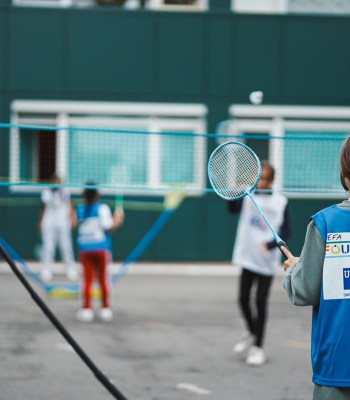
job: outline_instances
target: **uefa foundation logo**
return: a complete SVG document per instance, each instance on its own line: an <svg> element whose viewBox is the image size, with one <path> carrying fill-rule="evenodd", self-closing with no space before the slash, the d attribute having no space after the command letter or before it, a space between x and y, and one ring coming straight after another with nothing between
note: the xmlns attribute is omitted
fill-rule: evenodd
<svg viewBox="0 0 350 400"><path fill-rule="evenodd" d="M327 241L325 249L325 257L323 269L323 296L324 300L336 300L345 299L350 300L350 232L342 232L338 233L327 233Z"/></svg>

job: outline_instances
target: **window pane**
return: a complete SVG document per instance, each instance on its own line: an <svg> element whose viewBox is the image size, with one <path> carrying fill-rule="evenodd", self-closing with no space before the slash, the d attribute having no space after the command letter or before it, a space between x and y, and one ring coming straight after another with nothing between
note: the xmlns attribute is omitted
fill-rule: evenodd
<svg viewBox="0 0 350 400"><path fill-rule="evenodd" d="M161 183L169 185L181 185L193 183L193 172L195 159L194 148L195 135L191 136L180 134L174 134L170 135L161 135L161 148L160 152L161 158Z"/></svg>
<svg viewBox="0 0 350 400"><path fill-rule="evenodd" d="M19 170L20 180L23 181L33 180L37 178L36 169L36 159L35 155L37 154L36 150L37 138L37 131L20 130L20 137L19 152L20 150L19 159L20 165Z"/></svg>
<svg viewBox="0 0 350 400"><path fill-rule="evenodd" d="M285 133L287 140L284 141L284 158L283 162L284 168L284 187L288 189L312 189L319 190L323 189L330 190L341 190L339 178L339 154L346 132L316 132L286 131ZM303 141L302 136L309 138Z"/></svg>
<svg viewBox="0 0 350 400"><path fill-rule="evenodd" d="M146 160L147 152L147 135L115 132L74 130L69 133L69 143L68 182L72 184L81 184L89 181L93 181L98 184L115 185L143 185L146 183L147 171L147 164Z"/></svg>
<svg viewBox="0 0 350 400"><path fill-rule="evenodd" d="M56 171L56 131L47 131L43 130L38 132L38 159L39 163L38 168L38 179L46 181L51 180L52 176Z"/></svg>
<svg viewBox="0 0 350 400"><path fill-rule="evenodd" d="M55 171L56 165L56 131L38 130L20 130L19 143L19 177L21 181L48 181Z"/></svg>

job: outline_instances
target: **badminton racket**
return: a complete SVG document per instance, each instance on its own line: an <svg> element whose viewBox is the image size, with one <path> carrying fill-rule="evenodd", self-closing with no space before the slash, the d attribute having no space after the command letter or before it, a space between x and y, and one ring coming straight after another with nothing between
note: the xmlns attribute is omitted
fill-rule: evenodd
<svg viewBox="0 0 350 400"><path fill-rule="evenodd" d="M248 195L271 231L281 252L285 256L281 248L282 246L288 249L286 244L276 232L251 194L259 181L261 173L261 165L259 159L252 149L242 143L236 142L227 142L215 148L210 157L208 163L208 174L211 185L216 193L221 197L227 200L234 201Z"/></svg>

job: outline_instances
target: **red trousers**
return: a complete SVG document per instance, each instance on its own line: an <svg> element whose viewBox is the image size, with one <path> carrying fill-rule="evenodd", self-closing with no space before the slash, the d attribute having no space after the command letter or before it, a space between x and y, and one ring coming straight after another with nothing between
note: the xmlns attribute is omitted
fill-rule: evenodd
<svg viewBox="0 0 350 400"><path fill-rule="evenodd" d="M82 294L83 308L91 308L92 291L91 291L93 283L95 279L99 282L101 293L101 304L103 308L110 307L108 277L107 268L110 256L109 252L102 250L101 251L85 252L80 252L79 257L80 261L83 267L83 277Z"/></svg>

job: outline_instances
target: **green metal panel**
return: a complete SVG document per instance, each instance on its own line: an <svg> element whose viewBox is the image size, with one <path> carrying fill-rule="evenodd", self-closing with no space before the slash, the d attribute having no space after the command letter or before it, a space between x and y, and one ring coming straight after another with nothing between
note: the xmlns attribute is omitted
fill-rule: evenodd
<svg viewBox="0 0 350 400"><path fill-rule="evenodd" d="M151 93L153 88L155 56L154 51L154 26L151 14L135 14L109 10L108 12L94 13L72 13L68 19L67 56L66 71L68 75L68 85L70 90L77 90L87 92L91 92L136 93Z"/></svg>
<svg viewBox="0 0 350 400"><path fill-rule="evenodd" d="M286 87L286 95L298 98L311 98L316 105L321 99L329 99L333 104L344 99L350 100L350 81L349 77L350 65L349 49L350 27L349 18L317 18L290 18L286 23L285 54L286 59L284 80Z"/></svg>
<svg viewBox="0 0 350 400"><path fill-rule="evenodd" d="M208 90L211 95L230 95L230 82L234 72L234 67L231 63L231 56L230 51L232 39L230 19L224 15L211 18L208 22L208 45L206 49L208 77Z"/></svg>
<svg viewBox="0 0 350 400"><path fill-rule="evenodd" d="M158 85L160 93L164 94L197 96L203 93L204 79L204 47L206 46L205 39L203 17L199 14L192 13L190 14L162 14L159 21L159 31L158 35L159 45L158 51L159 63L159 80Z"/></svg>
<svg viewBox="0 0 350 400"><path fill-rule="evenodd" d="M5 48L6 41L6 37L7 31L5 23L6 10L0 8L0 60L3 60L0 64L0 90L5 88L6 86L5 71L6 63L4 62L3 61L6 60L6 46Z"/></svg>
<svg viewBox="0 0 350 400"><path fill-rule="evenodd" d="M158 217L160 213L152 211L137 211L125 210L125 221L122 227L117 230L112 236L113 250L113 260L125 260L140 242L151 228ZM157 259L154 253L152 243L140 256L139 260L145 261Z"/></svg>
<svg viewBox="0 0 350 400"><path fill-rule="evenodd" d="M62 63L62 59L64 55L62 51L62 39L63 35L62 14L56 10L38 10L14 9L11 16L10 55L9 67L10 75L9 83L12 90L59 90L62 86L62 78L63 74Z"/></svg>
<svg viewBox="0 0 350 400"><path fill-rule="evenodd" d="M0 9L7 7L9 3L9 0L0 0Z"/></svg>
<svg viewBox="0 0 350 400"><path fill-rule="evenodd" d="M21 206L10 207L2 206L0 209L0 216L1 220L0 229L0 234L15 250L23 259L35 259L35 248L40 241L40 235L37 229L37 219L39 208L34 206ZM26 222L21 225L21 229L18 229L18 221Z"/></svg>
<svg viewBox="0 0 350 400"><path fill-rule="evenodd" d="M255 90L263 90L266 100L269 96L275 96L280 94L280 69L284 66L281 63L280 40L280 27L281 23L279 18L269 17L236 15L234 22L234 27L236 31L236 43L232 49L234 59L233 60L234 93L241 96L247 101L250 93Z"/></svg>
<svg viewBox="0 0 350 400"><path fill-rule="evenodd" d="M231 256L234 240L236 224L238 219L237 215L233 215L228 212L227 202L214 193L212 193L201 200L205 205L205 218L203 218L203 228L202 232L205 232L203 239L204 244L201 250L201 260L206 261L229 261Z"/></svg>
<svg viewBox="0 0 350 400"><path fill-rule="evenodd" d="M154 249L157 259L169 261L182 259L188 261L194 261L199 259L201 247L200 243L202 239L202 235L200 234L202 223L202 203L193 198L186 198L183 202L174 212L174 213L157 238L154 245Z"/></svg>

